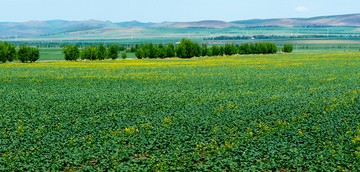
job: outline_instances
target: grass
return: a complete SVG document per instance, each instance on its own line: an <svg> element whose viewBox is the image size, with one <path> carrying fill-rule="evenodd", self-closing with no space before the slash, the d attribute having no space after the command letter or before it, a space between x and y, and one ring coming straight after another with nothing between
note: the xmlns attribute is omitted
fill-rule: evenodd
<svg viewBox="0 0 360 172"><path fill-rule="evenodd" d="M5 171L48 170L82 170L86 171L113 170L135 171L139 170L164 171L224 171L252 170L259 171L279 170L320 171L360 171L360 164L360 115L360 53L317 54L311 53L291 54L260 55L186 59L98 61L29 63L8 63L0 65L0 132L0 170Z"/></svg>
<svg viewBox="0 0 360 172"><path fill-rule="evenodd" d="M64 55L61 48L41 48L39 49L40 55L39 61L43 61L56 60L65 60Z"/></svg>

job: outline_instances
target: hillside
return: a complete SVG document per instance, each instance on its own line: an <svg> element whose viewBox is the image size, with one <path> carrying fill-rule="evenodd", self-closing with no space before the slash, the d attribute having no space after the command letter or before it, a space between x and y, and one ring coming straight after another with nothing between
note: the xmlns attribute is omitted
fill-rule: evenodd
<svg viewBox="0 0 360 172"><path fill-rule="evenodd" d="M325 16L307 18L291 18L269 19L260 19L242 20L229 22L214 20L209 20L189 22L177 22L145 23L137 21L120 22L102 21L96 20L74 21L59 20L41 21L15 22L0 22L0 38L31 37L47 35L67 34L83 32L96 34L101 32L104 30L109 33L113 32L117 33L127 29L131 30L135 28L138 30L146 30L152 28L193 28L218 29L236 27L250 27L273 26L289 27L298 26L360 26L360 14L349 14L345 15Z"/></svg>
<svg viewBox="0 0 360 172"><path fill-rule="evenodd" d="M347 15L325 16L316 17L308 18L292 18L270 19L261 19L243 20L235 21L231 22L231 23L249 26L282 26L286 27L301 26L360 26L360 14L349 14Z"/></svg>
<svg viewBox="0 0 360 172"><path fill-rule="evenodd" d="M222 21L212 20L204 20L206 21L190 22L183 22L172 24L165 27L182 28L220 28L237 27L241 27L242 25L226 22Z"/></svg>

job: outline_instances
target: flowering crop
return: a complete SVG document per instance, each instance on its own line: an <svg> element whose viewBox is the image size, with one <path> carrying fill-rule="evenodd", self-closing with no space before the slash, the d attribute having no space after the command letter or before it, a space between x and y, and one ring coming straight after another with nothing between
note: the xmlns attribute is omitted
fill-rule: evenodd
<svg viewBox="0 0 360 172"><path fill-rule="evenodd" d="M117 170L186 171L190 170L231 171L247 170L266 171L270 170L353 171L360 171L360 54L286 54L216 57L188 59L158 59L106 61L58 62L24 64L20 63L8 63L0 65L0 166L0 171L51 170Z"/></svg>

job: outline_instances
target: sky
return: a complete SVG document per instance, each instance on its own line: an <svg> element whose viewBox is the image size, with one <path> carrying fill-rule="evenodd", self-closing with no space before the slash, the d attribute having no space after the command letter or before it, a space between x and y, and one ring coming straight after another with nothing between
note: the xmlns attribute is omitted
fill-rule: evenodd
<svg viewBox="0 0 360 172"><path fill-rule="evenodd" d="M99 20L116 22L131 21L136 20L142 22L159 22L168 21L176 22L189 21L212 20L234 21L238 20L253 19L286 18L309 17L329 15L360 13L360 0L0 0L0 22L19 22L39 20L41 21L58 19L75 21L92 19Z"/></svg>

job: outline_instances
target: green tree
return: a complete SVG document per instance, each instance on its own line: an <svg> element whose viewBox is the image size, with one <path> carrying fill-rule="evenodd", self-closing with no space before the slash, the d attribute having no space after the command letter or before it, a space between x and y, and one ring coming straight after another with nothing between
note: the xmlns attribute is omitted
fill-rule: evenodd
<svg viewBox="0 0 360 172"><path fill-rule="evenodd" d="M268 49L268 53L272 54L277 53L278 49L275 43L271 42L269 42L268 44L267 42Z"/></svg>
<svg viewBox="0 0 360 172"><path fill-rule="evenodd" d="M167 44L166 49L166 57L175 57L175 48L173 44L172 43L168 43L170 44Z"/></svg>
<svg viewBox="0 0 360 172"><path fill-rule="evenodd" d="M249 43L249 47L250 53L248 54L257 54L257 51L255 46L252 42L250 45Z"/></svg>
<svg viewBox="0 0 360 172"><path fill-rule="evenodd" d="M201 48L199 44L191 41L192 40L188 39L183 38L177 48L177 56L181 58L190 58L196 56L200 56L201 54Z"/></svg>
<svg viewBox="0 0 360 172"><path fill-rule="evenodd" d="M259 53L262 54L268 54L268 48L266 43L259 43L258 47L259 45Z"/></svg>
<svg viewBox="0 0 360 172"><path fill-rule="evenodd" d="M108 56L109 60L110 58L114 60L118 58L119 54L119 49L118 45L114 44L113 44L109 46L108 51Z"/></svg>
<svg viewBox="0 0 360 172"><path fill-rule="evenodd" d="M237 53L237 52L236 48L234 44L225 44L224 50L224 54L227 55L233 55Z"/></svg>
<svg viewBox="0 0 360 172"><path fill-rule="evenodd" d="M167 57L167 53L164 45L160 43L157 48L158 52L159 53L157 53L159 58L163 58Z"/></svg>
<svg viewBox="0 0 360 172"><path fill-rule="evenodd" d="M225 52L225 48L222 44L220 47L219 45L220 54L218 55L223 56Z"/></svg>
<svg viewBox="0 0 360 172"><path fill-rule="evenodd" d="M187 51L184 44L179 44L177 47L176 53L179 58L187 58Z"/></svg>
<svg viewBox="0 0 360 172"><path fill-rule="evenodd" d="M38 60L39 58L39 49L34 47L30 47L25 45L24 45L20 46L20 47L17 53L17 55L19 60L24 63L25 62L34 62Z"/></svg>
<svg viewBox="0 0 360 172"><path fill-rule="evenodd" d="M100 60L104 60L106 57L106 48L104 44L99 44L97 48L97 53L96 51L97 55L97 59Z"/></svg>
<svg viewBox="0 0 360 172"><path fill-rule="evenodd" d="M213 56L213 53L211 48L207 50L207 52L206 56L210 57Z"/></svg>
<svg viewBox="0 0 360 172"><path fill-rule="evenodd" d="M124 53L123 51L121 55L122 59L126 59L127 58L127 54L125 50Z"/></svg>
<svg viewBox="0 0 360 172"><path fill-rule="evenodd" d="M0 44L0 60L3 64L4 63L7 61L6 53L7 51L5 46L1 41Z"/></svg>
<svg viewBox="0 0 360 172"><path fill-rule="evenodd" d="M181 44L183 44L186 50L186 53L184 58L189 58L194 57L193 44L193 43L190 39L186 39L184 37L180 43Z"/></svg>
<svg viewBox="0 0 360 172"><path fill-rule="evenodd" d="M11 62L16 59L16 50L15 45L11 44L7 42L2 43L1 41L0 43L0 61L4 63L7 61Z"/></svg>
<svg viewBox="0 0 360 172"><path fill-rule="evenodd" d="M28 51L29 47L24 45L21 45L18 51L17 50L17 54L18 60L19 60L23 63L29 61L29 54L28 56L29 50Z"/></svg>
<svg viewBox="0 0 360 172"><path fill-rule="evenodd" d="M249 44L247 43L243 43L245 44L241 44L239 47L239 54L251 54L251 50Z"/></svg>
<svg viewBox="0 0 360 172"><path fill-rule="evenodd" d="M84 59L91 60L96 60L97 58L97 47L94 45L90 47L88 46L83 49L82 50L80 54L82 60L86 60Z"/></svg>
<svg viewBox="0 0 360 172"><path fill-rule="evenodd" d="M191 44L192 50L191 57L200 57L202 54L201 50L202 50L200 46L197 42L192 42L192 46Z"/></svg>
<svg viewBox="0 0 360 172"><path fill-rule="evenodd" d="M201 50L202 48L201 52L203 57L208 55L208 51L207 44L204 44L204 42L201 46Z"/></svg>
<svg viewBox="0 0 360 172"><path fill-rule="evenodd" d="M80 52L78 46L76 45L73 46L69 44L69 45L64 46L63 49L62 48L64 54L65 60L70 61L76 61L80 56Z"/></svg>
<svg viewBox="0 0 360 172"><path fill-rule="evenodd" d="M154 43L150 43L148 46L148 57L151 58L156 58L158 56L158 52L157 47L152 44Z"/></svg>
<svg viewBox="0 0 360 172"><path fill-rule="evenodd" d="M293 45L289 43L288 44L284 44L282 50L283 52L287 53L291 53L293 50Z"/></svg>
<svg viewBox="0 0 360 172"><path fill-rule="evenodd" d="M35 47L30 47L30 48L29 56L30 62L34 62L38 60L40 56L39 49Z"/></svg>
<svg viewBox="0 0 360 172"><path fill-rule="evenodd" d="M219 46L215 45L214 44L211 48L212 51L212 55L215 56L219 56L220 54L220 50Z"/></svg>
<svg viewBox="0 0 360 172"><path fill-rule="evenodd" d="M145 58L145 53L143 49L144 48L138 48L135 52L135 56L139 59Z"/></svg>

